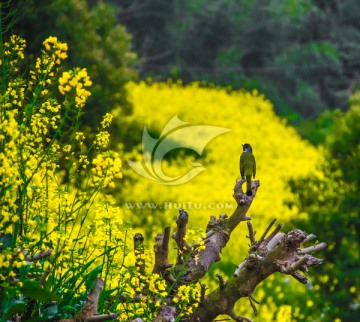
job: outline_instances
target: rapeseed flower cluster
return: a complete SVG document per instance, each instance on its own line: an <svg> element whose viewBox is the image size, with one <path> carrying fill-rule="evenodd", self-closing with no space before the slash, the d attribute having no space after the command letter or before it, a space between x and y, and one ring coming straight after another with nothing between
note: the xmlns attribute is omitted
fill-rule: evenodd
<svg viewBox="0 0 360 322"><path fill-rule="evenodd" d="M21 251L21 249L18 249L14 252L5 251L0 253L0 281L6 281L6 279L8 283L8 277L13 278L15 278L20 268L27 265L24 254Z"/></svg>
<svg viewBox="0 0 360 322"><path fill-rule="evenodd" d="M119 313L119 321L130 321L137 317L141 317L145 321L152 321L156 316L157 312L161 305L166 304L168 293L168 286L162 277L157 274L153 274L147 275L135 270L134 272L124 271L122 282L122 289L121 294L127 296L128 300L126 302L118 304L117 309ZM138 300L134 301L134 297L138 297Z"/></svg>
<svg viewBox="0 0 360 322"><path fill-rule="evenodd" d="M34 103L38 96L45 96L48 92L47 86L51 85L56 72L57 72L59 66L63 60L67 58L67 52L68 48L67 44L62 42L58 41L57 37L49 36L43 43L44 48L42 51L42 55L36 59L35 69L30 70L30 74L31 78L28 84L29 86L29 90L32 90L34 98L33 103Z"/></svg>
<svg viewBox="0 0 360 322"><path fill-rule="evenodd" d="M68 56L67 55L68 47L67 43L63 43L58 41L57 37L51 36L50 35L43 43L44 47L47 52L51 52L51 61L58 65L60 65L62 60L67 58Z"/></svg>
<svg viewBox="0 0 360 322"><path fill-rule="evenodd" d="M86 69L75 68L75 69L68 71L63 72L61 77L59 79L59 84L58 88L60 93L65 96L66 95L73 95L74 97L75 106L80 109L84 107L87 99L92 93L85 88L92 85L92 83Z"/></svg>
<svg viewBox="0 0 360 322"><path fill-rule="evenodd" d="M194 258L196 264L197 264L201 251L205 250L206 246L204 240L206 237L206 233L203 232L202 228L198 227L195 229L188 229L184 238L184 240L187 244L192 245L193 250L193 254L192 255Z"/></svg>
<svg viewBox="0 0 360 322"><path fill-rule="evenodd" d="M104 149L108 144L109 137L103 133L112 121L111 115L106 115L101 123L100 134L95 135L97 143L86 140L88 133L79 130L78 117L90 94L87 89L92 83L85 69L76 68L62 74L58 81L56 74L62 62L67 56L67 44L61 42L55 37L50 37L43 42L43 49L28 77L20 69L26 42L18 36L12 36L4 45L5 50L0 52L2 71L0 78L0 227L1 234L0 255L0 292L5 295L0 298L0 313L6 313L14 301L25 301L22 294L24 281L44 279L49 296L61 296L64 306L81 308L81 304L92 285L92 276L104 278L106 288L118 288L122 277L119 271L119 263L126 263L125 254L131 254L126 244L126 236L121 209L114 205L110 197L100 193L101 189L115 187L117 179L121 178L122 165L119 153ZM49 86L58 82L64 97L63 101L56 101ZM25 256L47 253L46 257L33 261L25 261ZM47 310L38 305L37 313L42 321L47 319ZM65 123L70 116L74 116L72 124ZM45 292L32 287L32 293ZM65 313L58 308L60 318Z"/></svg>
<svg viewBox="0 0 360 322"><path fill-rule="evenodd" d="M181 317L185 317L193 313L193 309L197 307L199 307L198 306L200 302L201 292L200 285L198 284L192 284L188 285L182 285L178 288L177 293L177 294L173 299L173 301L180 311L180 315Z"/></svg>
<svg viewBox="0 0 360 322"><path fill-rule="evenodd" d="M17 65L19 60L23 60L24 58L24 50L26 47L26 43L24 39L17 35L11 35L9 41L4 43L4 55L5 57L0 60L0 65L2 65L4 59L8 59L9 57L8 63L9 61L9 67L11 67L13 72L17 72L19 69Z"/></svg>
<svg viewBox="0 0 360 322"><path fill-rule="evenodd" d="M115 187L114 179L118 179L122 178L122 174L121 170L122 164L121 159L119 153L112 151L108 151L104 153L100 153L94 158L92 162L93 166L91 170L93 177L93 181L92 185L95 186L101 185L104 187L111 187L111 188Z"/></svg>
<svg viewBox="0 0 360 322"><path fill-rule="evenodd" d="M96 136L94 142L94 144L97 149L105 149L108 147L110 139L110 133L106 130L110 125L112 121L113 117L111 113L106 113L106 114L101 122L101 127L99 132Z"/></svg>
<svg viewBox="0 0 360 322"><path fill-rule="evenodd" d="M189 244L194 245L194 247L198 250L196 251L201 251L205 249L206 247L204 241L204 240L206 237L206 233L204 233L201 227L197 227L196 229L188 229L184 238L184 242L185 241Z"/></svg>

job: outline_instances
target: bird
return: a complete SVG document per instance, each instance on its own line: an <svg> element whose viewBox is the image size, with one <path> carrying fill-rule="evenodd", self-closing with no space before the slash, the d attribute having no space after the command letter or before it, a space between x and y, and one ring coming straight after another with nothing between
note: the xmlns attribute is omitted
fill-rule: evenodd
<svg viewBox="0 0 360 322"><path fill-rule="evenodd" d="M246 143L242 144L243 148L243 151L240 157L240 170L241 178L244 179L245 177L247 186L246 195L251 196L252 196L251 181L252 177L255 178L256 172L256 163L255 158L252 152L252 148L250 144Z"/></svg>

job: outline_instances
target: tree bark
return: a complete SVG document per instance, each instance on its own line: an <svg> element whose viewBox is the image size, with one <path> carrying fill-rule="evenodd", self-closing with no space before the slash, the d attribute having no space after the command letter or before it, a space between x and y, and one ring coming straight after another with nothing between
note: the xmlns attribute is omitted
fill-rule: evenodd
<svg viewBox="0 0 360 322"><path fill-rule="evenodd" d="M321 264L322 260L308 254L326 247L325 243L301 249L302 244L315 239L313 234L307 234L298 229L285 233L281 232L282 224L279 224L271 231L276 219L271 222L258 241L255 240L254 231L247 213L260 185L259 181L252 181L253 196L248 196L243 192L242 187L244 180L236 180L233 197L237 203L237 208L229 218L224 214L217 219L212 216L207 226L205 239L206 249L197 254L195 245L188 245L184 240L189 214L181 209L177 221L177 231L172 235L178 246L178 260L172 272L182 272L180 277L169 279L176 282L176 287L184 284L195 283L207 273L213 263L220 260L220 253L229 241L231 234L241 221L247 221L247 225L251 244L248 255L235 271L233 277L226 281L218 274L219 287L206 296L204 284L202 288L201 303L186 320L191 321L211 321L220 315L227 314L236 321L252 321L248 318L236 315L234 308L235 304L240 298L248 297L255 314L257 301L252 295L256 287L265 279L276 272L293 276L299 282L306 284L309 279L300 272L307 272L309 267ZM168 261L168 239L163 237L167 235L166 230L164 235L157 237L155 249L158 258L155 262L154 272L159 272L164 276L169 275L167 268L171 266ZM159 311L158 319L165 318ZM184 252L187 256L184 262Z"/></svg>

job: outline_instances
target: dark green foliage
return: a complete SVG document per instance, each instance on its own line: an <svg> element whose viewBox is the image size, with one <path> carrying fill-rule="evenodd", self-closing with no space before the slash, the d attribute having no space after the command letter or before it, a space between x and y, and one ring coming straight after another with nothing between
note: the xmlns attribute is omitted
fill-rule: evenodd
<svg viewBox="0 0 360 322"><path fill-rule="evenodd" d="M339 317L343 321L357 321L360 317L358 291L360 287L359 275L360 247L360 201L359 197L360 185L360 118L359 91L351 99L351 108L342 118L338 118L326 145L325 160L322 166L322 170L324 174L323 178L313 177L305 178L301 181L291 182L292 190L298 195L298 204L303 212L308 213L308 218L297 220L294 224L301 227L306 225L306 229L315 233L319 239L326 242L329 246L324 252L325 262L318 268L318 272L313 281L315 287L313 292L307 294L307 299L311 298L317 309L309 311L307 319L311 316L314 320L324 313L324 321L332 321Z"/></svg>
<svg viewBox="0 0 360 322"><path fill-rule="evenodd" d="M250 0L246 1L226 0L202 1L135 0L131 1L111 1L122 7L119 17L120 22L126 25L135 38L135 48L142 59L141 75L165 78L170 76L182 78L186 82L197 80L203 80L236 87L257 88L268 96L275 104L277 112L287 116L292 123L297 124L303 118L309 119L316 117L325 107L347 109L347 99L353 90L360 67L358 60L360 52L360 3L354 0L341 2L337 1Z"/></svg>
<svg viewBox="0 0 360 322"><path fill-rule="evenodd" d="M327 138L332 132L337 124L339 119L343 117L343 113L338 109L332 110L326 109L320 113L318 117L312 120L303 120L297 125L297 130L302 137L310 141L312 144L317 145L323 144L326 142Z"/></svg>
<svg viewBox="0 0 360 322"><path fill-rule="evenodd" d="M28 298L40 301L58 301L60 298L56 295L52 293L40 286L39 282L27 280L23 284L23 285L20 290Z"/></svg>
<svg viewBox="0 0 360 322"><path fill-rule="evenodd" d="M27 50L33 53L38 52L43 40L51 35L56 36L63 42L67 42L69 46L69 56L65 63L64 69L76 66L87 69L93 83L91 90L92 94L86 108L86 112L82 118L83 123L96 129L104 114L111 111L115 108L120 108L121 114L125 115L131 113L131 108L124 89L124 83L136 77L135 66L137 62L137 55L131 51L131 44L132 38L122 25L117 23L117 12L116 8L101 1L95 2L91 7L87 0L58 0L54 1L38 0L21 0L12 2L16 8L17 22L12 32L19 34L26 39L29 45Z"/></svg>
<svg viewBox="0 0 360 322"><path fill-rule="evenodd" d="M8 319L11 319L16 313L20 314L25 312L27 308L27 306L26 302L22 301L14 300L8 308L6 312L5 311L7 320Z"/></svg>

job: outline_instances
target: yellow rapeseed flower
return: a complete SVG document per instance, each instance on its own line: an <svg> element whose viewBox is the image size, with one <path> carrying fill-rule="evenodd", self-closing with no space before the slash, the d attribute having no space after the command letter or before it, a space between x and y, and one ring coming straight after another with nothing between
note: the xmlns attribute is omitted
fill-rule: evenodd
<svg viewBox="0 0 360 322"><path fill-rule="evenodd" d="M80 108L84 107L84 106L88 98L92 93L84 88L92 85L92 83L86 69L84 67L83 69L75 68L75 69L68 71L63 72L61 77L59 79L59 83L58 87L59 91L62 95L66 95L71 92L75 92L75 99L74 97L76 107Z"/></svg>
<svg viewBox="0 0 360 322"><path fill-rule="evenodd" d="M49 36L43 43L44 47L47 52L51 53L52 57L52 60L58 65L62 62L60 61L67 58L67 54L68 48L67 44L58 41L57 37Z"/></svg>
<svg viewBox="0 0 360 322"><path fill-rule="evenodd" d="M109 113L106 113L101 122L101 125L103 129L104 129L110 126L111 123L113 118L113 115Z"/></svg>

